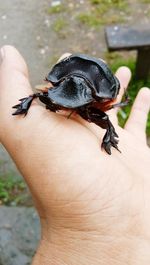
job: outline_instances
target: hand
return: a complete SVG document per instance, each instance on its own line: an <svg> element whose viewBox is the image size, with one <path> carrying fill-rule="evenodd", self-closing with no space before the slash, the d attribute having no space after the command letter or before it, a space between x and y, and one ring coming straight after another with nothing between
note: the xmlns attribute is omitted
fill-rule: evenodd
<svg viewBox="0 0 150 265"><path fill-rule="evenodd" d="M150 151L146 144L145 126L150 104L150 90L146 88L141 89L135 101L129 118L124 129L118 127L115 109L109 112L110 119L113 123L119 136L119 147L122 153L112 148L112 155L110 156L100 149L100 145L105 131L94 124L89 123L78 117L68 118L48 111L34 101L26 117L20 116L12 116L12 106L17 104L18 100L33 93L29 82L27 67L22 57L13 47L5 46L2 50L3 59L0 69L0 140L14 160L18 168L24 177L30 189L41 220L42 232L42 237L39 248L33 262L34 265L61 264L74 265L121 264L150 264L150 179L149 175L150 169ZM117 101L120 101L124 90L127 86L131 76L129 68L121 67L116 74L121 84L121 91Z"/></svg>

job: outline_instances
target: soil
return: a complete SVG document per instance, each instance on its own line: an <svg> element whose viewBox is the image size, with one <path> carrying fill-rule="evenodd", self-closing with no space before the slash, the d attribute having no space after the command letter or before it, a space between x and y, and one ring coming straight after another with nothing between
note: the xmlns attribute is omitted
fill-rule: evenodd
<svg viewBox="0 0 150 265"><path fill-rule="evenodd" d="M107 50L104 35L104 27L108 25L118 23L130 25L136 24L148 26L150 22L150 6L146 0L139 1L133 0L118 1L127 3L119 8L118 8L113 4L114 0L106 1L107 0L101 2L111 3L107 8L104 14L100 14L100 22L98 26L90 26L85 22L80 20L78 17L87 14L92 14L97 6L90 4L91 0L79 0L75 1L71 0L52 1L45 0L41 1L37 0L28 1L22 0L13 0L13 6L9 0L5 0L0 3L0 45L9 44L16 46L24 56L28 64L30 72L30 78L33 86L42 82L43 79L48 72L52 64L65 52L80 52L104 58L104 55ZM57 12L52 9L53 6L60 3L61 7ZM100 9L99 12L104 11Z"/></svg>
<svg viewBox="0 0 150 265"><path fill-rule="evenodd" d="M18 208L20 207L9 207L1 206L0 215L0 265L27 265L31 264L31 261L37 247L40 237L40 225L38 216L35 210L31 208L24 207Z"/></svg>

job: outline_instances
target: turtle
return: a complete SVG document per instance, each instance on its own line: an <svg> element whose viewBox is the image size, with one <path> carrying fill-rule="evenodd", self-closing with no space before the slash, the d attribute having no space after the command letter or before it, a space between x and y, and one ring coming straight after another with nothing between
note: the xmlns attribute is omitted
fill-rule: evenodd
<svg viewBox="0 0 150 265"><path fill-rule="evenodd" d="M27 115L27 114L32 102L35 98L39 98L40 101L45 104L47 109L53 112L58 112L61 110L70 110L71 114L76 113L86 121L94 123L98 126L107 130L102 140L101 147L111 156L111 147L113 147L120 151L118 147L118 135L106 112L115 107L127 105L128 101L114 104L120 89L120 83L116 76L111 71L107 64L103 60L84 54L72 54L54 65L46 77L45 81L52 84L52 86L43 91L33 94L19 100L19 104L12 107L17 110L11 115L18 115L22 114Z"/></svg>

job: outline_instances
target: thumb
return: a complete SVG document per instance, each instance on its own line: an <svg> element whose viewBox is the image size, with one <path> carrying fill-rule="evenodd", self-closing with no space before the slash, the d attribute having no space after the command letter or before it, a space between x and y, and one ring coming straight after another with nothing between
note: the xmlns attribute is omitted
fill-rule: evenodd
<svg viewBox="0 0 150 265"><path fill-rule="evenodd" d="M21 98L27 96L32 93L33 93L28 79L28 70L26 64L24 60L17 50L14 47L10 46L5 46L1 48L1 56L0 77L0 119L3 115L5 119L6 117L12 114L12 106L15 105L19 98Z"/></svg>
<svg viewBox="0 0 150 265"><path fill-rule="evenodd" d="M11 116L14 111L11 107L17 104L19 99L28 96L33 93L29 80L28 75L28 71L27 66L24 60L18 51L14 47L10 46L3 46L0 51L1 56L0 73L0 141L4 144L14 136L17 138L19 134L21 134L24 129L22 125L25 124L25 120L30 120L28 119L23 119L23 117L19 117L21 122L18 122L18 117ZM35 102L34 105L38 106Z"/></svg>
<svg viewBox="0 0 150 265"><path fill-rule="evenodd" d="M22 115L14 116L12 114L14 111L13 106L19 103L19 99L27 97L33 93L29 80L27 66L23 58L20 54L14 47L10 46L5 46L0 49L0 63L1 61L0 68L0 142L5 146L8 151L13 148L10 148L10 144L16 145L14 143L23 140L21 139L30 138L31 133L33 134L32 130L36 131L37 124L39 124L39 120L43 121L43 116L48 118L48 122L45 122L45 126L50 126L50 128L60 121L60 118L57 117L47 112L45 108L44 108L35 101L32 103L32 107L30 110L30 115L27 115L24 119ZM49 115L45 115L46 112Z"/></svg>

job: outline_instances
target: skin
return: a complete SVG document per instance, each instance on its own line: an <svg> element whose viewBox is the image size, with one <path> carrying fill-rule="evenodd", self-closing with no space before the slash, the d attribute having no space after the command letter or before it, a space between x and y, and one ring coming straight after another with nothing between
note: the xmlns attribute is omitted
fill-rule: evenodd
<svg viewBox="0 0 150 265"><path fill-rule="evenodd" d="M112 110L108 114L115 127L120 139L119 146L122 154L113 148L111 157L100 149L100 144L105 131L93 124L87 122L77 116L73 116L68 120L65 113L61 115L50 112L34 101L27 116L12 116L12 106L17 104L19 98L23 98L33 93L28 78L28 72L25 62L16 49L10 46L6 46L1 49L3 59L0 69L0 140L12 157L26 181L30 189L41 220L42 237L32 265L77 265L98 265L102 264L117 265L130 264L139 265L146 265L150 263L150 179L149 175L150 169L150 151L146 143L145 126L150 104L150 91L147 87L141 89L135 101L129 118L124 129L120 128L117 123L116 110ZM120 67L116 74L121 83L121 91L117 101L120 102L124 89L128 85L131 75L130 70L125 67Z"/></svg>

